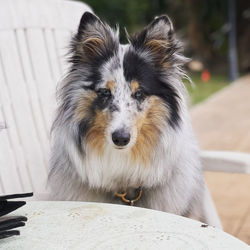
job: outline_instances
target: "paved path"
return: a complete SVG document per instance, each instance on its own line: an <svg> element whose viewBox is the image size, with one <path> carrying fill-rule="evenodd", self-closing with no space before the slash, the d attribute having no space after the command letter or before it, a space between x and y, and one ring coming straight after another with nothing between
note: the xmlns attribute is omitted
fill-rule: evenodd
<svg viewBox="0 0 250 250"><path fill-rule="evenodd" d="M194 127L200 140L201 147L208 149L241 151L250 153L250 74L240 79L233 84L214 95L202 103L195 106L191 111Z"/></svg>
<svg viewBox="0 0 250 250"><path fill-rule="evenodd" d="M250 75L241 78L233 84L225 88L208 99L192 108L191 114L195 131L198 137L202 149L213 150L225 150L238 151L250 153ZM206 180L213 197L224 227L225 231L232 234L250 244L250 176L237 174L213 173L205 173Z"/></svg>

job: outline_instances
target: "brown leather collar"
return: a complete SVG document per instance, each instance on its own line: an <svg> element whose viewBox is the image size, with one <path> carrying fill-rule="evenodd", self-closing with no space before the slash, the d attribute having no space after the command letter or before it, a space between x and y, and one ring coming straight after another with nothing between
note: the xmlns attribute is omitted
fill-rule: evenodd
<svg viewBox="0 0 250 250"><path fill-rule="evenodd" d="M116 196L122 199L123 202L127 203L131 206L133 206L135 202L137 202L142 196L142 188L140 187L135 190L137 194L137 196L136 197L132 199L129 199L125 196L127 196L127 192L125 191L124 191L121 193L115 193Z"/></svg>

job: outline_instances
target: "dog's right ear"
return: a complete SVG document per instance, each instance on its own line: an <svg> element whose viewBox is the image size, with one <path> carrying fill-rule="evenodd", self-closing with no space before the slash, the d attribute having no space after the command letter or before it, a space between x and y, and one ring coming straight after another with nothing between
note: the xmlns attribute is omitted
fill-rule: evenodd
<svg viewBox="0 0 250 250"><path fill-rule="evenodd" d="M93 14L89 12L86 12L82 15L78 29L78 33L79 35L85 33L83 32L89 29L87 28L91 28L87 26L92 25L96 24L94 23L101 25L102 25L102 23L98 17Z"/></svg>
<svg viewBox="0 0 250 250"><path fill-rule="evenodd" d="M110 51L114 51L116 45L118 40L118 34L111 29L107 24L102 22L98 17L93 14L89 12L85 12L82 17L79 25L77 33L74 40L76 47L77 52L83 53L89 59L99 56L103 56Z"/></svg>

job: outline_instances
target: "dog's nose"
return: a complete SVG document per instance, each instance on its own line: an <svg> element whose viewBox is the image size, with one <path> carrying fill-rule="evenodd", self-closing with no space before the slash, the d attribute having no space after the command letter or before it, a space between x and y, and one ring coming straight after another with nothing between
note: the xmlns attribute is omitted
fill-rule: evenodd
<svg viewBox="0 0 250 250"><path fill-rule="evenodd" d="M120 146L124 146L128 144L130 140L130 135L129 133L124 131L125 130L116 130L116 131L112 133L112 139L115 145Z"/></svg>

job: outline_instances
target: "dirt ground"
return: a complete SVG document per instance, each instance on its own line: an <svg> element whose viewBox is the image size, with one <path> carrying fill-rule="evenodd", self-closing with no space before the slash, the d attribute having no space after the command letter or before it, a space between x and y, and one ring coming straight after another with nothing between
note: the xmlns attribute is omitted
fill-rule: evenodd
<svg viewBox="0 0 250 250"><path fill-rule="evenodd" d="M207 150L220 150L237 151L250 153L250 75L241 78L200 104L196 105L191 109L191 113L194 129L198 137L202 149ZM250 244L250 175L206 172L205 177L224 227L225 231Z"/></svg>

